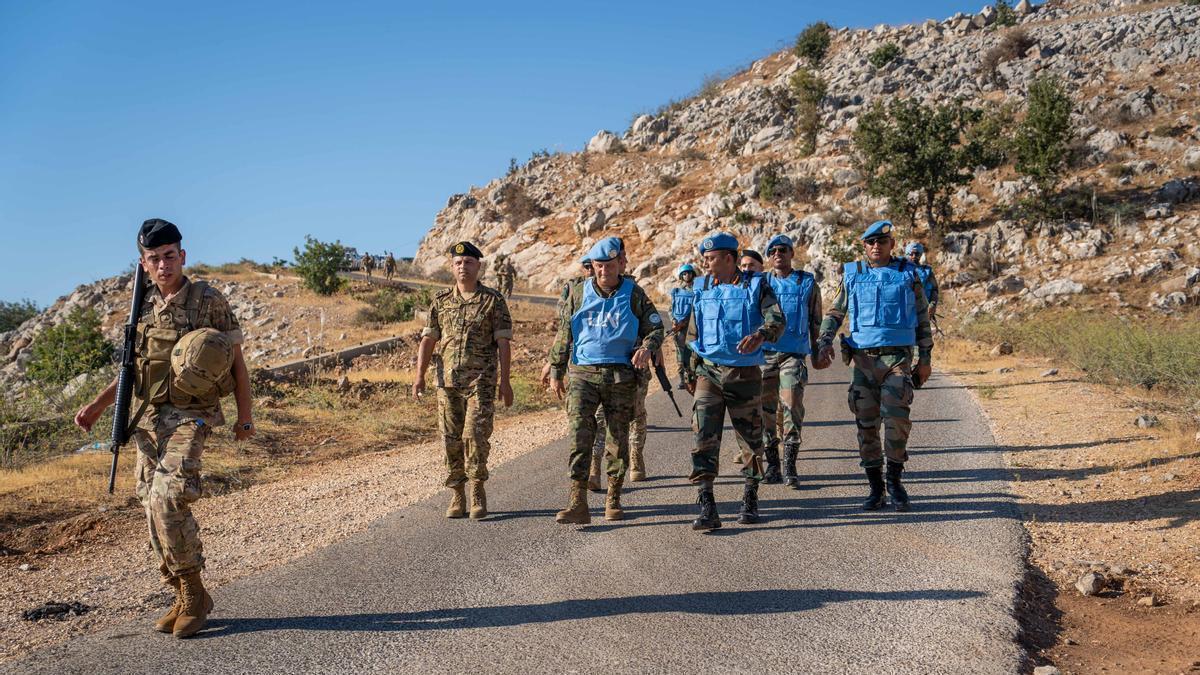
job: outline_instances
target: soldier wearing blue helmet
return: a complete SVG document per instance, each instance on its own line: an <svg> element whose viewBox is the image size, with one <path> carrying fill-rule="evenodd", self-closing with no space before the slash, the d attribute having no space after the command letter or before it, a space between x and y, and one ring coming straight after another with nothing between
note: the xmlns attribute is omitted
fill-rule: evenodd
<svg viewBox="0 0 1200 675"><path fill-rule="evenodd" d="M738 241L727 233L715 233L704 238L699 248L709 272L696 282L692 315L688 327L689 345L692 355L685 374L689 391L694 394L693 425L697 439L690 479L698 488L699 517L692 524L693 530L712 530L720 527L712 483L719 473L719 454L726 409L738 439L745 482L739 522L745 524L759 522L757 486L763 477L762 456L763 433L761 411L763 343L778 340L783 332L785 319L770 285L761 274L740 271L737 267Z"/></svg>
<svg viewBox="0 0 1200 675"><path fill-rule="evenodd" d="M932 333L924 289L913 265L907 259L891 257L895 244L891 222L879 221L867 228L861 237L866 259L845 263L839 293L821 325L817 367L827 366L833 359L832 341L848 312L850 316L850 338L843 338L843 361L853 365L848 401L857 423L860 459L870 485L870 495L863 505L865 510L877 510L885 504L883 466L886 455L886 491L898 511L909 511L909 498L900 478L908 457L906 448L911 426L909 414L915 384L926 382L931 373ZM914 345L919 355L915 372L912 363ZM884 427L882 446L880 439L880 424Z"/></svg>
<svg viewBox="0 0 1200 675"><path fill-rule="evenodd" d="M693 286L697 273L696 268L690 264L686 263L679 267L676 273L676 278L680 281L680 285L671 289L671 315L673 323L671 334L675 344L677 357L679 381L678 389L686 389L685 374L689 352L686 342L686 326L692 312L694 295Z"/></svg>
<svg viewBox="0 0 1200 675"><path fill-rule="evenodd" d="M927 264L922 264L921 260L925 253L925 246L919 242L910 242L905 248L905 254L916 269L918 276L921 281L929 307L929 314L932 322L936 322L936 311L939 299L939 289L937 281L931 266Z"/></svg>
<svg viewBox="0 0 1200 675"><path fill-rule="evenodd" d="M814 275L806 271L793 269L794 247L792 239L781 233L771 239L766 249L771 268L766 276L786 317L786 328L778 340L764 345L763 386L762 407L764 419L764 448L767 464L764 476L765 483L786 482L790 487L800 488L796 468L804 415L804 390L809 376L804 361L806 356L816 354L816 344L822 313L822 299ZM780 446L782 426L783 457L781 477Z"/></svg>

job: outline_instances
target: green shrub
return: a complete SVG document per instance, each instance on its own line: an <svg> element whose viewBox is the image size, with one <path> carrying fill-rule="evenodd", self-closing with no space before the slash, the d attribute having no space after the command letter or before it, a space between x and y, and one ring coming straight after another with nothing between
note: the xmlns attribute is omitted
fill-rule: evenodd
<svg viewBox="0 0 1200 675"><path fill-rule="evenodd" d="M1003 27L1009 27L1016 24L1018 17L1010 4L1005 0L999 0L994 4L995 16L994 26Z"/></svg>
<svg viewBox="0 0 1200 675"><path fill-rule="evenodd" d="M27 320L37 315L39 311L35 303L28 299L16 302L0 301L0 333L14 330Z"/></svg>
<svg viewBox="0 0 1200 675"><path fill-rule="evenodd" d="M1018 320L984 317L963 326L967 337L987 342L1009 341L1017 348L1063 360L1085 372L1090 380L1114 384L1137 385L1147 388L1161 388L1193 398L1200 396L1200 331L1190 322L1175 323L1142 319L1125 319L1094 313L1069 312L1065 313L1044 312Z"/></svg>
<svg viewBox="0 0 1200 675"><path fill-rule="evenodd" d="M820 77L808 70L802 68L793 73L789 80L789 86L794 104L794 112L796 116L796 128L802 154L809 155L815 152L817 139L821 126L820 105L827 92L827 83Z"/></svg>
<svg viewBox="0 0 1200 675"><path fill-rule="evenodd" d="M882 68L900 56L902 52L899 46L892 42L888 42L876 49L868 58L869 62L876 68Z"/></svg>
<svg viewBox="0 0 1200 675"><path fill-rule="evenodd" d="M778 161L770 161L763 166L759 176L758 187L758 196L761 201L771 203L777 202L787 196L790 192L788 179L783 174L783 164Z"/></svg>
<svg viewBox="0 0 1200 675"><path fill-rule="evenodd" d="M1200 0L1181 0L1181 4L1187 6L1200 6Z"/></svg>
<svg viewBox="0 0 1200 675"><path fill-rule="evenodd" d="M114 347L102 334L100 318L93 308L76 308L70 312L60 324L47 328L34 339L31 350L31 358L27 367L27 376L34 381L54 385L63 385L79 374L93 371L112 362Z"/></svg>
<svg viewBox="0 0 1200 675"><path fill-rule="evenodd" d="M1074 106L1063 82L1054 76L1042 76L1030 84L1027 96L1027 114L1016 130L1013 145L1016 162L1015 167L1020 174L1033 178L1039 189L1043 198L1048 197L1057 184L1068 159L1069 146L1073 133L1070 117Z"/></svg>
<svg viewBox="0 0 1200 675"><path fill-rule="evenodd" d="M332 295L342 288L344 281L337 275L346 255L346 248L337 241L333 243L322 242L306 234L304 249L294 248L293 253L295 261L293 269L301 278L305 286L320 295Z"/></svg>
<svg viewBox="0 0 1200 675"><path fill-rule="evenodd" d="M822 21L808 25L797 37L794 48L794 53L799 57L807 60L812 66L816 67L820 65L826 55L832 41L831 26L827 23Z"/></svg>
<svg viewBox="0 0 1200 675"><path fill-rule="evenodd" d="M753 217L750 213L743 211L739 211L734 214L734 221L739 224L748 224L753 221Z"/></svg>
<svg viewBox="0 0 1200 675"><path fill-rule="evenodd" d="M994 169L1005 164L1008 160L1012 147L1011 129L1015 126L1016 105L1012 103L1005 103L1000 105L990 105L979 111L978 118L967 130L966 139L968 143L975 142L980 152L978 164L988 169Z"/></svg>
<svg viewBox="0 0 1200 675"><path fill-rule="evenodd" d="M845 232L827 240L822 249L825 256L840 265L856 260L859 256L860 248L858 240L853 233Z"/></svg>
<svg viewBox="0 0 1200 675"><path fill-rule="evenodd" d="M665 190L668 190L678 185L682 181L679 177L673 174L661 174L658 179L658 183L659 187Z"/></svg>
<svg viewBox="0 0 1200 675"><path fill-rule="evenodd" d="M375 292L363 299L370 305L360 309L354 318L357 324L382 323L393 323L411 321L415 316L417 310L427 309L432 302L434 294L433 290L425 289L414 292L403 292L390 288L386 288Z"/></svg>

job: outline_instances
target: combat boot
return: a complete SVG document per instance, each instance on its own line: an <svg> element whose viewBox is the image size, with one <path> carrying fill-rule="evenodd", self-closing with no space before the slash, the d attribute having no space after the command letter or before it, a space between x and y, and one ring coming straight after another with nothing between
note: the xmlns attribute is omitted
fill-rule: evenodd
<svg viewBox="0 0 1200 675"><path fill-rule="evenodd" d="M591 462L589 476L587 482L587 489L596 492L603 492L603 488L601 480L601 458L593 455Z"/></svg>
<svg viewBox="0 0 1200 675"><path fill-rule="evenodd" d="M692 530L702 531L719 529L722 525L717 511L712 481L702 481L698 487L698 503L700 507L699 517L692 522Z"/></svg>
<svg viewBox="0 0 1200 675"><path fill-rule="evenodd" d="M624 520L624 512L621 506L620 499L622 483L613 477L609 477L608 482L608 489L605 506L605 520L611 521Z"/></svg>
<svg viewBox="0 0 1200 675"><path fill-rule="evenodd" d="M910 510L909 499L907 492L901 481L901 477L904 467L902 463L887 461L886 483L887 491L896 510L904 512Z"/></svg>
<svg viewBox="0 0 1200 675"><path fill-rule="evenodd" d="M765 455L767 466L763 475L763 482L770 484L777 484L782 483L782 478L780 470L780 459L777 447L769 446L765 449Z"/></svg>
<svg viewBox="0 0 1200 675"><path fill-rule="evenodd" d="M484 518L488 515L486 495L484 485L484 481L476 480L471 483L471 501L470 518L477 520Z"/></svg>
<svg viewBox="0 0 1200 675"><path fill-rule="evenodd" d="M155 626L156 631L169 634L173 632L175 622L182 605L181 583L178 577L166 579L165 583L173 590L174 596L174 601L168 612L156 621Z"/></svg>
<svg viewBox="0 0 1200 675"><path fill-rule="evenodd" d="M646 480L646 475L643 448L631 448L630 455L630 463L629 480L632 482L640 482Z"/></svg>
<svg viewBox="0 0 1200 675"><path fill-rule="evenodd" d="M785 484L796 489L800 489L800 484L797 473L796 465L798 454L798 444L790 443L785 443L783 463L784 480Z"/></svg>
<svg viewBox="0 0 1200 675"><path fill-rule="evenodd" d="M587 524L591 522L588 508L587 497L588 482L582 481L572 481L569 498L569 503L566 509L559 511L556 515L556 522L563 524Z"/></svg>
<svg viewBox="0 0 1200 675"><path fill-rule="evenodd" d="M460 484L449 487L452 492L451 500L445 514L447 518L463 518L466 514L466 507L465 484Z"/></svg>
<svg viewBox="0 0 1200 675"><path fill-rule="evenodd" d="M174 636L178 638L187 638L197 633L205 626L207 617L213 606L212 600L203 585L198 571L181 577L181 606L179 614L174 624L173 631Z"/></svg>
<svg viewBox="0 0 1200 675"><path fill-rule="evenodd" d="M885 502L885 487L882 475L882 467L874 466L876 467L867 467L865 470L870 486L871 491L869 496L863 504L863 509L869 511L874 511L882 508Z"/></svg>
<svg viewBox="0 0 1200 675"><path fill-rule="evenodd" d="M759 522L758 503L758 482L751 478L747 478L745 482L741 507L739 511L738 523L742 524L754 524Z"/></svg>

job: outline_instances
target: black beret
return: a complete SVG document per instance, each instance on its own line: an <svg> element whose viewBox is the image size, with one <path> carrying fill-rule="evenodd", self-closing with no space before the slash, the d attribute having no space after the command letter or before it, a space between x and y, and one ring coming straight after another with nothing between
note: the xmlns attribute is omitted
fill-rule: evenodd
<svg viewBox="0 0 1200 675"><path fill-rule="evenodd" d="M138 234L138 242L144 249L151 249L181 241L182 237L177 227L170 222L162 219L155 218L144 221Z"/></svg>
<svg viewBox="0 0 1200 675"><path fill-rule="evenodd" d="M764 262L763 258L760 253L754 250L750 249L745 249L741 253L742 257L750 257L760 263Z"/></svg>
<svg viewBox="0 0 1200 675"><path fill-rule="evenodd" d="M469 256L480 260L483 256L481 251L475 246L471 242L463 241L455 244L450 247L449 252L452 256Z"/></svg>

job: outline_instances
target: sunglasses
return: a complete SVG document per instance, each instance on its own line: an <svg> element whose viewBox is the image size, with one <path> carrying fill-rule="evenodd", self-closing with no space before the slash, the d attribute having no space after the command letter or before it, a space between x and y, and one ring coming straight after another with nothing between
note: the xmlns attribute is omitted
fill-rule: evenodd
<svg viewBox="0 0 1200 675"><path fill-rule="evenodd" d="M776 247L768 250L767 255L772 256L777 254L782 255L786 252L790 250L786 247Z"/></svg>
<svg viewBox="0 0 1200 675"><path fill-rule="evenodd" d="M890 242L893 240L889 237L877 237L864 240L864 246L874 246L881 245L886 242Z"/></svg>

